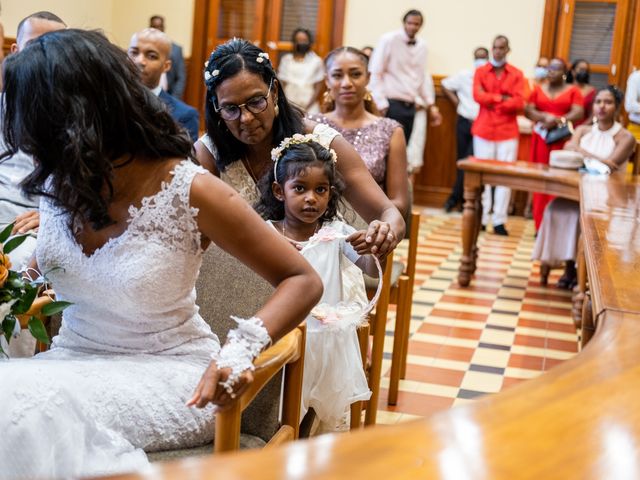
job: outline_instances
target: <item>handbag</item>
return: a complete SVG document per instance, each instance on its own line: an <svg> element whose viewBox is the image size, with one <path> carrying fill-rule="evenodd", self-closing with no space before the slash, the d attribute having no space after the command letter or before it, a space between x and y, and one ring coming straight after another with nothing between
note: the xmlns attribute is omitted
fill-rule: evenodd
<svg viewBox="0 0 640 480"><path fill-rule="evenodd" d="M571 122L568 121L553 129L548 131L545 137L545 144L552 144L562 140L569 137L573 135L574 130Z"/></svg>

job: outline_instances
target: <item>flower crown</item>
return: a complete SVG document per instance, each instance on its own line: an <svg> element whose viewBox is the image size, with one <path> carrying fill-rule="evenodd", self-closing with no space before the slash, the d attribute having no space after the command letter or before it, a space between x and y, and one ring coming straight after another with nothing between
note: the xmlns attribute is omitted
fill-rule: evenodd
<svg viewBox="0 0 640 480"><path fill-rule="evenodd" d="M274 178L277 182L277 167L279 159L281 158L285 150L291 146L291 145L308 143L313 142L319 142L319 136L315 134L307 134L305 135L297 133L291 137L287 137L281 142L279 146L271 150L271 157L274 163ZM337 155L334 149L329 148L333 163L337 164Z"/></svg>

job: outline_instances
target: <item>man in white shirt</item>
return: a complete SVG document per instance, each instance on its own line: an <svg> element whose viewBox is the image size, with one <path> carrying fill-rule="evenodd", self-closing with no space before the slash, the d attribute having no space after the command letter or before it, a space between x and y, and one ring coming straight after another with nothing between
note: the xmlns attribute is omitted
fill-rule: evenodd
<svg viewBox="0 0 640 480"><path fill-rule="evenodd" d="M625 98L625 108L629 116L629 124L627 128L634 136L638 142L640 139L640 70L635 70L629 77L627 82Z"/></svg>
<svg viewBox="0 0 640 480"><path fill-rule="evenodd" d="M369 67L371 78L369 85L378 109L388 117L397 120L403 127L408 144L411 135L416 108L416 102L428 109L432 126L441 124L442 117L435 103L435 95L431 76L426 74L427 58L427 47L425 42L416 36L423 23L423 16L419 10L410 10L403 17L403 29L384 34L373 52Z"/></svg>
<svg viewBox="0 0 640 480"><path fill-rule="evenodd" d="M477 47L474 52L474 70L465 69L459 72L442 80L443 92L456 108L457 113L456 134L457 148L456 161L463 159L473 154L473 137L471 133L471 127L479 111L479 106L473 97L473 80L475 69L487 63L489 55L488 49L484 47ZM445 210L449 212L463 203L463 173L462 169L457 169L456 180L452 192L444 206Z"/></svg>

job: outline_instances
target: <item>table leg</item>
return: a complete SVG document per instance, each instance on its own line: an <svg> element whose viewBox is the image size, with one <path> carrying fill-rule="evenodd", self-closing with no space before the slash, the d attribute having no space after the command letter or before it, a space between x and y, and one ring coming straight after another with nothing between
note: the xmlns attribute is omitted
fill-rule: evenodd
<svg viewBox="0 0 640 480"><path fill-rule="evenodd" d="M480 228L478 210L480 189L475 186L467 186L465 183L464 196L464 209L462 221L462 243L463 249L460 262L458 281L459 285L464 286L468 286L471 280L471 276L475 270L475 262L477 255L477 247L476 249L477 236Z"/></svg>

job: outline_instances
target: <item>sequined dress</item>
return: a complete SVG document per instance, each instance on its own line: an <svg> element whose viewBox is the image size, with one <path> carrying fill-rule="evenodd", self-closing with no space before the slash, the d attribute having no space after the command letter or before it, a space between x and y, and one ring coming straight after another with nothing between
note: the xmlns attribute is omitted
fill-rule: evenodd
<svg viewBox="0 0 640 480"><path fill-rule="evenodd" d="M339 132L354 148L364 161L367 167L374 179L380 186L385 191L386 170L390 147L391 137L396 128L402 128L398 122L392 119L384 117L360 128L355 128L345 129L340 127L334 122L322 114L308 116L313 121L327 125Z"/></svg>

